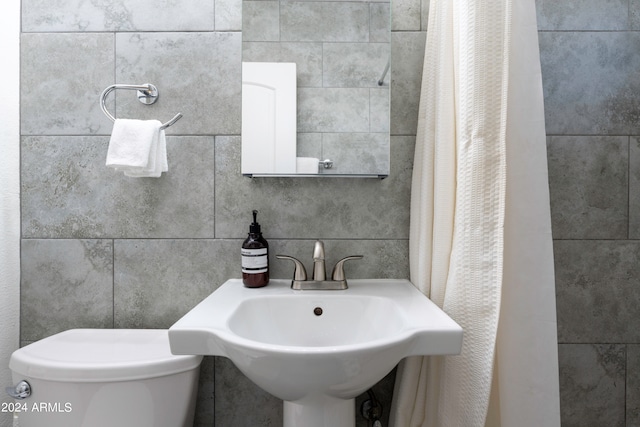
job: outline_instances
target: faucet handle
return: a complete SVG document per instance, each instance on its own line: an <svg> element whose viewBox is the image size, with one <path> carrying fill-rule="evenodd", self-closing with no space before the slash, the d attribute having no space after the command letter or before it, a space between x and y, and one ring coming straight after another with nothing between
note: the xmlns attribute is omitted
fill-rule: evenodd
<svg viewBox="0 0 640 427"><path fill-rule="evenodd" d="M276 255L276 258L281 259L285 259L293 261L295 265L294 274L294 281L303 281L307 280L307 275L306 270L303 264L297 259L293 257L285 255Z"/></svg>
<svg viewBox="0 0 640 427"><path fill-rule="evenodd" d="M332 280L337 281L342 281L346 280L344 270L344 263L349 260L363 259L363 255L354 255L352 256L348 256L338 261L335 265L332 274Z"/></svg>

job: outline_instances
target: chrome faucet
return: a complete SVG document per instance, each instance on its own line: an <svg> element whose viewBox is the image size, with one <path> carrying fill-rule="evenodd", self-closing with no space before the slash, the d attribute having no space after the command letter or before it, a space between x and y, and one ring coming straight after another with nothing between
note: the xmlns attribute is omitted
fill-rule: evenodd
<svg viewBox="0 0 640 427"><path fill-rule="evenodd" d="M314 265L312 279L308 281L306 270L303 264L297 259L293 257L285 255L275 255L279 259L285 259L293 261L295 265L294 273L294 277L292 281L291 288L295 290L342 290L348 288L344 270L344 263L349 260L358 259L362 259L363 255L348 256L338 261L334 267L331 280L326 280L325 256L324 245L322 241L317 240L314 246L313 259Z"/></svg>
<svg viewBox="0 0 640 427"><path fill-rule="evenodd" d="M326 280L325 257L324 245L322 241L316 240L314 247L313 256L314 265L313 272L312 280L321 281Z"/></svg>

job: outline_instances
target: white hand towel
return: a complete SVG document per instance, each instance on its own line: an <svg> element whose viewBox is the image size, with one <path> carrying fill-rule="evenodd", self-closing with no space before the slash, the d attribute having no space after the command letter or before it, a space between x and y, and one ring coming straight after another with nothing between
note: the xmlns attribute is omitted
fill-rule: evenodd
<svg viewBox="0 0 640 427"><path fill-rule="evenodd" d="M107 155L106 165L113 168L124 172L126 176L137 177L157 177L168 170L166 156L166 142L164 130L160 129L161 123L156 120L145 120L117 119L114 124Z"/></svg>
<svg viewBox="0 0 640 427"><path fill-rule="evenodd" d="M157 178L161 176L162 172L168 172L168 167L166 149L166 138L164 130L160 130L156 139L156 142L152 143L152 144L149 156L149 162L147 167L141 170L130 168L124 170L124 175L130 177L153 177Z"/></svg>
<svg viewBox="0 0 640 427"><path fill-rule="evenodd" d="M296 157L296 173L313 174L318 174L319 164L319 158L301 157Z"/></svg>

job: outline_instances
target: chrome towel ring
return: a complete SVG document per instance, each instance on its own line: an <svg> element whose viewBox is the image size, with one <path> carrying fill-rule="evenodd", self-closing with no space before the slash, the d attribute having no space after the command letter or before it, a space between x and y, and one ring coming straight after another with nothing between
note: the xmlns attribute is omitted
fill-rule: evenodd
<svg viewBox="0 0 640 427"><path fill-rule="evenodd" d="M115 84L108 87L102 92L100 99L100 106L105 115L113 121L117 119L106 109L106 98L111 91L118 89L137 90L138 100L142 103L148 105L155 103L158 97L158 89L152 84L149 83L141 85ZM174 124L182 117L182 113L178 113L169 121L161 125L161 129L165 129Z"/></svg>

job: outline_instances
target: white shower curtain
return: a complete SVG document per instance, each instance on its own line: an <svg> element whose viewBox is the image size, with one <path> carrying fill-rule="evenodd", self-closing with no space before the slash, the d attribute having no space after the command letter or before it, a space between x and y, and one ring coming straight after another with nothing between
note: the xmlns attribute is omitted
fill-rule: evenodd
<svg viewBox="0 0 640 427"><path fill-rule="evenodd" d="M403 361L398 371L391 416L391 427L556 427L560 426L554 280L542 91L534 0L431 0L412 187L410 245L411 278L414 284L455 319L465 331L462 353L458 356L409 358Z"/></svg>

